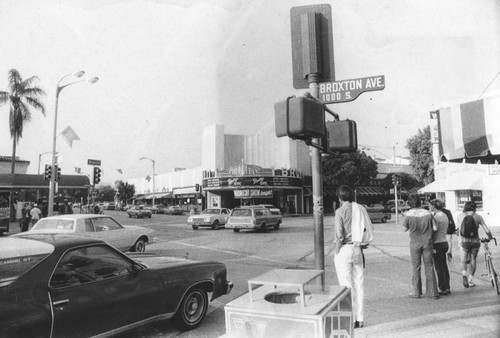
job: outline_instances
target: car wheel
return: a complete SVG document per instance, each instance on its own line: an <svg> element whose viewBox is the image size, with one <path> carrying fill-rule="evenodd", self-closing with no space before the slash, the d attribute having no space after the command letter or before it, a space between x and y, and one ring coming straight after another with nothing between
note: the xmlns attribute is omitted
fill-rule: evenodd
<svg viewBox="0 0 500 338"><path fill-rule="evenodd" d="M146 242L144 241L145 240L141 238L137 240L133 246L130 251L133 252L145 252L146 250Z"/></svg>
<svg viewBox="0 0 500 338"><path fill-rule="evenodd" d="M213 230L217 230L219 227L219 221L217 220L216 219L213 223L212 228Z"/></svg>
<svg viewBox="0 0 500 338"><path fill-rule="evenodd" d="M233 229L233 232L237 232L236 233L240 231L240 229Z"/></svg>
<svg viewBox="0 0 500 338"><path fill-rule="evenodd" d="M278 222L274 227L275 230L278 230L280 227L281 221L278 221Z"/></svg>
<svg viewBox="0 0 500 338"><path fill-rule="evenodd" d="M181 330L190 330L199 326L203 320L207 312L208 306L208 297L206 292L202 289L198 287L194 287L188 291L182 300L180 305L172 320L174 325Z"/></svg>
<svg viewBox="0 0 500 338"><path fill-rule="evenodd" d="M386 223L387 221L387 217L386 219L385 217L381 219L382 224L383 223Z"/></svg>
<svg viewBox="0 0 500 338"><path fill-rule="evenodd" d="M129 218L132 218L132 216L133 215L129 214Z"/></svg>
<svg viewBox="0 0 500 338"><path fill-rule="evenodd" d="M265 231L266 229L266 224L263 222L259 228L258 231Z"/></svg>
<svg viewBox="0 0 500 338"><path fill-rule="evenodd" d="M149 215L149 219L151 219L152 215Z"/></svg>
<svg viewBox="0 0 500 338"><path fill-rule="evenodd" d="M197 230L198 228L198 226L192 225L192 228L193 230Z"/></svg>

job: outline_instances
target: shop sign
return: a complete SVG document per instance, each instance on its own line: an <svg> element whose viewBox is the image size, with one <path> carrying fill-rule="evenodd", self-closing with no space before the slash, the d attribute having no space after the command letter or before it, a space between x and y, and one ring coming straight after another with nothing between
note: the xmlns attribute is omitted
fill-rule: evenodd
<svg viewBox="0 0 500 338"><path fill-rule="evenodd" d="M270 189L263 190L261 189L243 189L239 190L234 190L234 197L237 198L272 198L273 196L273 191Z"/></svg>
<svg viewBox="0 0 500 338"><path fill-rule="evenodd" d="M262 187L285 186L291 186L298 187L303 186L303 178L275 176L273 177L238 177L228 178L224 177L214 178L209 178L203 179L203 189L218 188L227 188L250 187Z"/></svg>

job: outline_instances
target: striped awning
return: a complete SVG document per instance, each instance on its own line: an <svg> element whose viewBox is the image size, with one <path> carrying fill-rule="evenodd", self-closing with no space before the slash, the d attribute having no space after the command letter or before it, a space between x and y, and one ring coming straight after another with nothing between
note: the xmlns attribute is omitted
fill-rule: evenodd
<svg viewBox="0 0 500 338"><path fill-rule="evenodd" d="M460 161L464 159L471 159L480 160L484 163L489 163L500 157L500 95L439 109L439 119L441 146L442 154L447 161Z"/></svg>
<svg viewBox="0 0 500 338"><path fill-rule="evenodd" d="M390 194L383 188L381 187L357 187L355 190L357 195L366 196L382 196Z"/></svg>

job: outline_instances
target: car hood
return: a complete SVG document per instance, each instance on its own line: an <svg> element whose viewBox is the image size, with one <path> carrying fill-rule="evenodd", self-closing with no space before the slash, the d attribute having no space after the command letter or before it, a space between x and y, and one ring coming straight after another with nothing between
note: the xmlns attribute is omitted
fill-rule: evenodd
<svg viewBox="0 0 500 338"><path fill-rule="evenodd" d="M131 258L140 263L148 267L153 269L157 268L174 267L185 267L205 265L221 265L223 268L223 263L213 262L204 262L181 258L168 256L158 256L154 254L146 253L128 253L127 255Z"/></svg>

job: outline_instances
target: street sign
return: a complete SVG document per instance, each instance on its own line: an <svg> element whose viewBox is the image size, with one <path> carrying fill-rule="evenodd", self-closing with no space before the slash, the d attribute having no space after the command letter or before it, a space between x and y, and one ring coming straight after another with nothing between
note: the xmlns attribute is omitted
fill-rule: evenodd
<svg viewBox="0 0 500 338"><path fill-rule="evenodd" d="M400 165L396 165L398 166L391 166L387 167L387 173L398 173L403 172L403 167Z"/></svg>
<svg viewBox="0 0 500 338"><path fill-rule="evenodd" d="M88 165L101 166L101 160L88 159Z"/></svg>
<svg viewBox="0 0 500 338"><path fill-rule="evenodd" d="M324 103L336 103L349 102L355 100L362 92L382 90L385 88L385 78L384 74L379 76L376 76L361 78L337 81L319 83L319 99Z"/></svg>

